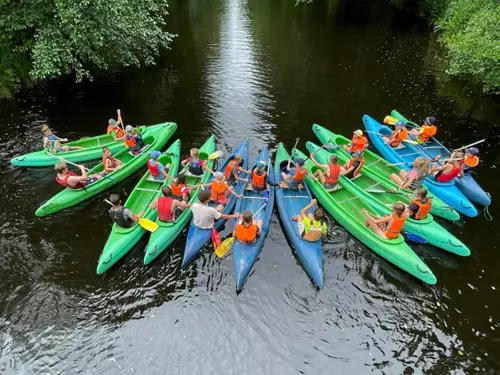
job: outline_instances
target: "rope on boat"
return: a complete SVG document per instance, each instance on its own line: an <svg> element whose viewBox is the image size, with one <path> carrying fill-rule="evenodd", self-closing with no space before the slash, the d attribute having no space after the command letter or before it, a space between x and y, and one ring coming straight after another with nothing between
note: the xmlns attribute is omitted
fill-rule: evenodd
<svg viewBox="0 0 500 375"><path fill-rule="evenodd" d="M489 211L489 206L486 206L483 211L485 219L490 222L493 221L493 218ZM491 195L487 192L486 193L491 200Z"/></svg>

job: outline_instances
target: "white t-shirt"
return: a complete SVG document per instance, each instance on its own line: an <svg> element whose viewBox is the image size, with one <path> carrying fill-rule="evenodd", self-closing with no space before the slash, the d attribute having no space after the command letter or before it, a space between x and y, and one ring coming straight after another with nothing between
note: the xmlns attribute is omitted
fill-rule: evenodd
<svg viewBox="0 0 500 375"><path fill-rule="evenodd" d="M215 220L219 219L222 214L214 208L200 203L194 203L190 208L193 214L194 224L197 227L203 229L212 229L214 225Z"/></svg>

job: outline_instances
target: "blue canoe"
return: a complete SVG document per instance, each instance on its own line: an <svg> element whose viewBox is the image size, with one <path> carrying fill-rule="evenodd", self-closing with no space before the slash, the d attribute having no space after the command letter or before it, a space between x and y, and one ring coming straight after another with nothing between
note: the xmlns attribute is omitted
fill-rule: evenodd
<svg viewBox="0 0 500 375"><path fill-rule="evenodd" d="M363 121L366 129L373 144L386 160L392 163L397 163L408 162L398 166L406 170L411 170L411 163L417 157L422 156L422 152L418 146L414 146L409 143L403 142L404 146L397 148L393 148L385 143L382 136L388 136L393 132L390 128L381 124L369 116L364 114ZM475 217L479 213L473 205L457 187L454 182L444 183L437 182L432 175L426 178L426 185L431 192L457 211L462 214L469 217Z"/></svg>
<svg viewBox="0 0 500 375"><path fill-rule="evenodd" d="M489 206L491 203L491 198L489 194L485 192L477 182L469 171L465 171L464 177L454 179L455 184L462 193L471 201L483 206ZM438 155L446 156L450 156L451 154L450 150L449 150L435 138L433 137L421 148L425 149L422 153L424 157L426 153L433 158ZM391 116L395 117L396 119L405 121L408 125L418 129L420 128L417 124L407 119L394 109L391 113Z"/></svg>
<svg viewBox="0 0 500 375"><path fill-rule="evenodd" d="M191 263L201 250L211 239L212 230L197 228L192 219L189 228L181 268L184 269ZM217 171L224 172L228 163L233 159L234 155L239 154L241 155L243 159L242 168L247 169L248 163L249 143L246 139L242 144L231 153L218 168ZM228 202L223 211L224 214L230 214L235 206L237 199L234 195L231 195ZM246 182L244 181L239 181L233 189L237 194L241 194L245 188ZM223 218L217 220L214 227L217 231L221 228L225 221ZM217 206L214 204L210 203L210 205ZM209 182L214 178L212 177Z"/></svg>
<svg viewBox="0 0 500 375"><path fill-rule="evenodd" d="M255 243L250 244L242 243L236 239L233 246L236 287L236 291L240 291L244 284L263 246L270 227L270 223L274 205L274 194L275 188L271 185L268 192L257 192L251 189L246 189L243 194L243 198L238 200L236 205L235 212L242 213L247 210L255 214L254 220L262 219L263 223L261 234ZM253 170L256 166L257 162L262 161L268 163L269 153L267 147L262 150L249 170ZM268 175L273 177L273 167L269 165Z"/></svg>
<svg viewBox="0 0 500 375"><path fill-rule="evenodd" d="M302 239L298 232L297 222L291 221L293 217L299 215L301 210L311 202L312 196L306 184L300 189L294 189L280 188L276 189L276 199L279 212L285 235L293 247L304 268L315 284L319 288L323 288L323 257L321 240L310 242ZM290 156L284 147L282 143L279 143L274 166L275 174L275 182L282 184L281 172L285 168Z"/></svg>

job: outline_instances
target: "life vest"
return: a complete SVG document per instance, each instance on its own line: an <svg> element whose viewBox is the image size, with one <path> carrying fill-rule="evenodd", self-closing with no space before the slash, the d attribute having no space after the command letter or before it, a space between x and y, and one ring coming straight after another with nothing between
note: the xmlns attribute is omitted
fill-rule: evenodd
<svg viewBox="0 0 500 375"><path fill-rule="evenodd" d="M436 181L441 182L449 182L451 181L460 174L461 170L461 167L455 167L457 166L453 167L452 171L446 174L444 173L438 173L436 176Z"/></svg>
<svg viewBox="0 0 500 375"><path fill-rule="evenodd" d="M224 201L226 200L225 193L227 189L227 183L224 181L219 182L215 180L211 182L211 201L218 202Z"/></svg>
<svg viewBox="0 0 500 375"><path fill-rule="evenodd" d="M247 227L243 224L242 223L238 223L235 229L235 234L238 241L245 243L251 243L255 241L257 237L258 229L257 225L253 224Z"/></svg>
<svg viewBox="0 0 500 375"><path fill-rule="evenodd" d="M175 218L175 214L172 210L171 207L173 202L173 198L171 197L159 197L158 200L157 204L158 216L159 220L164 222L173 221Z"/></svg>
<svg viewBox="0 0 500 375"><path fill-rule="evenodd" d="M352 172L351 172L353 177L354 177L358 176L361 172L362 168L364 164L364 159L362 159L359 163L358 167ZM348 168L350 168L354 165L355 161L354 159L350 159L349 163Z"/></svg>
<svg viewBox="0 0 500 375"><path fill-rule="evenodd" d="M293 180L296 181L303 181L305 178L307 174L307 169L305 168L300 168L300 167L295 169L295 173L293 177Z"/></svg>
<svg viewBox="0 0 500 375"><path fill-rule="evenodd" d="M310 242L314 242L320 239L321 239L323 230L323 224L321 221L317 221L313 220L311 225L307 229L307 226L305 226L304 233L302 233L302 238Z"/></svg>
<svg viewBox="0 0 500 375"><path fill-rule="evenodd" d="M416 188L420 188L423 186L423 182L424 182L427 176L428 175L422 176L419 175L417 170L417 178L416 178L410 183L409 188L409 189L414 190L418 189ZM405 184L407 180L406 178L405 182Z"/></svg>
<svg viewBox="0 0 500 375"><path fill-rule="evenodd" d="M124 216L124 208L122 205L117 211L113 208L112 208L108 211L109 215L113 222L117 224L120 227L124 228L128 228L134 225L135 223L134 221L129 218Z"/></svg>
<svg viewBox="0 0 500 375"><path fill-rule="evenodd" d="M329 173L326 179L325 180L326 183L330 184L334 184L338 183L340 173L341 169L340 170L340 165L336 164L330 164L329 167Z"/></svg>
<svg viewBox="0 0 500 375"><path fill-rule="evenodd" d="M412 200L411 203L418 205L419 209L417 213L415 215L415 219L417 220L421 220L425 218L429 213L431 209L432 205L432 200L429 198L427 198L425 204L420 201L416 199Z"/></svg>
<svg viewBox="0 0 500 375"><path fill-rule="evenodd" d="M72 189L77 189L82 188L86 186L86 183L83 181L79 181L76 186L70 186L67 184L69 177L74 176L76 176L76 174L72 172L68 172L68 173L64 179L59 178L59 175L56 175L56 182L57 182L63 186Z"/></svg>
<svg viewBox="0 0 500 375"><path fill-rule="evenodd" d="M173 196L178 197L182 199L184 194L183 191L186 187L186 184L182 184L174 185L176 184L171 184L170 188Z"/></svg>
<svg viewBox="0 0 500 375"><path fill-rule="evenodd" d="M125 143L127 147L131 148L135 147L137 143L135 137L132 135L127 135L129 134L125 135Z"/></svg>
<svg viewBox="0 0 500 375"><path fill-rule="evenodd" d="M417 140L419 143L423 143L427 142L429 138L433 137L436 133L438 128L434 125L423 125L421 128L421 132L418 137Z"/></svg>
<svg viewBox="0 0 500 375"><path fill-rule="evenodd" d="M226 167L225 172L225 176L226 180L228 180L232 179L232 172L234 168L238 168L240 166L238 165L237 165L235 161L230 161Z"/></svg>
<svg viewBox="0 0 500 375"><path fill-rule="evenodd" d="M400 217L393 213L392 218L393 216L393 221L385 232L385 236L389 239L396 239L400 233L404 225L406 220L406 216L404 216Z"/></svg>
<svg viewBox="0 0 500 375"><path fill-rule="evenodd" d="M120 127L116 127L112 125L109 125L107 129L107 134L112 134L113 131L118 139L124 136L124 132L123 131Z"/></svg>
<svg viewBox="0 0 500 375"><path fill-rule="evenodd" d="M259 189L263 189L265 186L265 182L267 173L265 172L261 173L263 174L258 174L257 171L257 169L255 169L252 175L252 179L251 182L252 186L254 186Z"/></svg>
<svg viewBox="0 0 500 375"><path fill-rule="evenodd" d="M110 156L103 155L102 157L102 161L104 169L106 169L106 161L108 160L112 161L111 162L110 168L115 168L116 166L116 159L114 157Z"/></svg>
<svg viewBox="0 0 500 375"><path fill-rule="evenodd" d="M351 152L362 151L364 151L368 143L368 141L366 137L364 136L356 138L354 138L352 139L352 143Z"/></svg>
<svg viewBox="0 0 500 375"><path fill-rule="evenodd" d="M399 128L401 129L397 129L392 132L389 138L391 139L394 138L393 142L391 144L392 147L398 147L402 141L406 139L408 136L408 131L404 128Z"/></svg>
<svg viewBox="0 0 500 375"><path fill-rule="evenodd" d="M191 157L190 156L189 163L189 169L190 173L197 175L202 175L203 173L203 168L202 170L203 162L199 159L195 160Z"/></svg>
<svg viewBox="0 0 500 375"><path fill-rule="evenodd" d="M57 150L61 147L61 143L60 143L55 135L51 134L50 136L46 137L48 139L49 143L49 147L52 153L53 152L57 152Z"/></svg>
<svg viewBox="0 0 500 375"><path fill-rule="evenodd" d="M467 157L464 159L464 163L466 167L470 168L475 167L479 164L479 157L475 156L471 156L473 157Z"/></svg>
<svg viewBox="0 0 500 375"><path fill-rule="evenodd" d="M156 178L157 178L160 176L159 171L159 162L155 161L152 159L150 159L147 164L151 175Z"/></svg>

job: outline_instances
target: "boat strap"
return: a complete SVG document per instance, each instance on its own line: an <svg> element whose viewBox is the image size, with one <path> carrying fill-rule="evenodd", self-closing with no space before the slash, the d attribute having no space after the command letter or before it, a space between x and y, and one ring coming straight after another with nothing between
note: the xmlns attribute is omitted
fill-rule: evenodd
<svg viewBox="0 0 500 375"><path fill-rule="evenodd" d="M287 199L296 198L305 198L310 199L310 197L308 196L284 196L284 198L289 198Z"/></svg>
<svg viewBox="0 0 500 375"><path fill-rule="evenodd" d="M357 196L355 197L349 198L341 201L336 203L341 204L345 202L355 200L360 198Z"/></svg>
<svg viewBox="0 0 500 375"><path fill-rule="evenodd" d="M373 185L368 187L369 188L364 189L365 192L381 184L381 182L376 182L378 183L374 184Z"/></svg>
<svg viewBox="0 0 500 375"><path fill-rule="evenodd" d="M159 190L150 189L144 188L140 188L136 187L135 190L144 191L153 192L157 193L161 191Z"/></svg>
<svg viewBox="0 0 500 375"><path fill-rule="evenodd" d="M258 197L243 197L239 199L248 199L263 200L267 200L270 198Z"/></svg>
<svg viewBox="0 0 500 375"><path fill-rule="evenodd" d="M280 184L281 187L287 189L295 190L295 188L291 189L286 182L282 181ZM301 183L299 183L297 188L299 189L304 188L304 185Z"/></svg>

